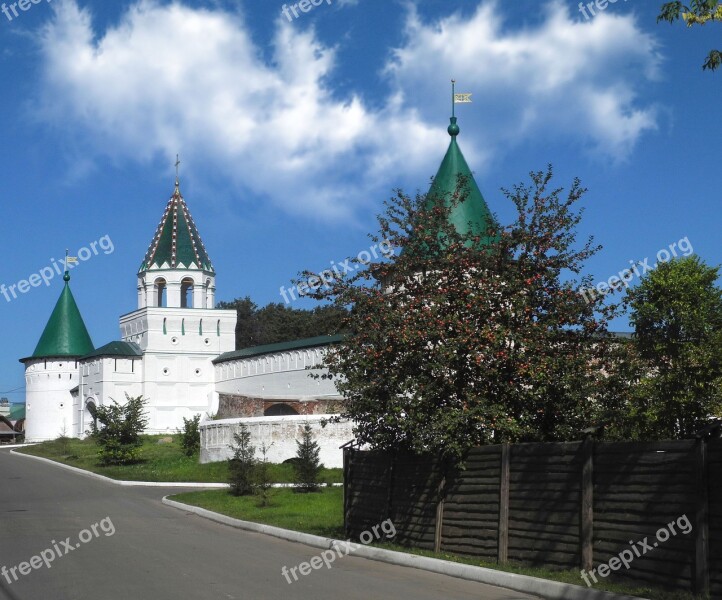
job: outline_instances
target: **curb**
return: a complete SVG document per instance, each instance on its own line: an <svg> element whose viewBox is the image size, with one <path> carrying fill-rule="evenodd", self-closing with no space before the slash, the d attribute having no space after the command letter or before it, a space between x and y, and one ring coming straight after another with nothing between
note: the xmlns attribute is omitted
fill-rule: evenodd
<svg viewBox="0 0 722 600"><path fill-rule="evenodd" d="M193 488L216 489L226 489L230 487L228 483L209 482L211 483L193 482L161 482L117 480L83 469L62 463L43 457L17 452L11 449L10 453L18 456L22 456L38 460L93 478L117 485L128 487L176 487ZM275 483L270 487L277 488L286 488L293 487L297 484L289 483ZM339 483L332 483L330 487L339 487L344 484ZM24 447L25 445L13 446L13 448Z"/></svg>
<svg viewBox="0 0 722 600"><path fill-rule="evenodd" d="M646 600L639 597L626 596L579 586L551 581L534 577L453 562L367 546L359 546L347 553L355 556L399 566L409 567L472 581L496 586L549 599L562 600ZM336 544L345 544L344 541L237 519L198 507L171 500L165 495L162 500L163 504L239 529L255 532L322 549L335 549Z"/></svg>

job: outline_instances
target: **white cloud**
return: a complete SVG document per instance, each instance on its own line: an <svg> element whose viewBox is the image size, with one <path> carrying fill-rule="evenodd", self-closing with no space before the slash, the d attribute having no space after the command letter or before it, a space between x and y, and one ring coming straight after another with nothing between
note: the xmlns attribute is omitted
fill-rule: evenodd
<svg viewBox="0 0 722 600"><path fill-rule="evenodd" d="M642 133L654 128L655 114L651 107L635 107L637 78L643 73L651 77L657 60L652 40L635 26L631 18L602 14L589 23L573 22L561 4L552 4L540 24L527 30L508 31L495 3L483 3L469 20L453 15L437 23L424 24L411 8L403 45L396 49L384 70L390 78L388 97L382 109L369 109L357 95L337 99L327 81L336 68L336 50L321 43L313 30L297 28L278 18L272 61L264 61L241 15L144 0L131 6L118 24L101 33L94 30L91 13L78 7L76 0L54 1L55 16L42 33L43 85L42 119L67 126L75 135L84 134L94 151L116 158L144 161L163 155L170 164L179 150L195 175L207 170L290 211L312 213L331 218L347 215L367 200L370 189L394 187L401 173L417 177L421 187L439 160L440 107L418 99L439 97L439 74L456 73L466 91L476 91L473 121L484 150L465 139L463 149L478 170L489 157L540 131L552 131L616 157L626 157Z"/></svg>

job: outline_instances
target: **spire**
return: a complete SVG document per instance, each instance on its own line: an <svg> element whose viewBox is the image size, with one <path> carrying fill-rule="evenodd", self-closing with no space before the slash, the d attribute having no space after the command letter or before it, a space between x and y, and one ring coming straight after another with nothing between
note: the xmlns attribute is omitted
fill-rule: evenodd
<svg viewBox="0 0 722 600"><path fill-rule="evenodd" d="M139 270L139 273L155 268L171 268L196 269L215 273L214 269L180 190L178 175L178 166L180 162L177 158L176 165L176 172L175 189L169 201L157 230Z"/></svg>
<svg viewBox="0 0 722 600"><path fill-rule="evenodd" d="M69 286L70 275L67 269L64 274L64 287L46 326L31 358L70 357L82 356L94 350L94 346L88 332Z"/></svg>
<svg viewBox="0 0 722 600"><path fill-rule="evenodd" d="M448 207L459 183L459 176L463 177L466 183L466 197L462 202L458 202L452 209L449 215L449 220L460 234L469 233L480 236L482 245L487 245L492 241L487 234L488 226L494 223L494 219L457 142L457 138L460 132L456 116L452 116L447 130L452 139L427 195L427 207L431 207L438 202L444 202ZM456 94L452 91L456 103L465 100L456 100L457 96L470 96L466 94Z"/></svg>

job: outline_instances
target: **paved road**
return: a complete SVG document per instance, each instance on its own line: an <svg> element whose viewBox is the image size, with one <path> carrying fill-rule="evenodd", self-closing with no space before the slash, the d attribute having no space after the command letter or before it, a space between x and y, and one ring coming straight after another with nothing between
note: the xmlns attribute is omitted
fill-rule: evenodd
<svg viewBox="0 0 722 600"><path fill-rule="evenodd" d="M281 566L293 567L320 553L318 549L224 526L160 504L162 496L179 489L120 487L0 450L0 568L7 567L7 575L0 571L0 600L117 600L294 599L395 599L434 600L441 599L528 600L529 596L489 586L354 557L336 560L332 569L317 570L289 585L281 574ZM48 568L42 562L37 569L26 565L27 575L12 569L44 551L49 561L57 555Z"/></svg>

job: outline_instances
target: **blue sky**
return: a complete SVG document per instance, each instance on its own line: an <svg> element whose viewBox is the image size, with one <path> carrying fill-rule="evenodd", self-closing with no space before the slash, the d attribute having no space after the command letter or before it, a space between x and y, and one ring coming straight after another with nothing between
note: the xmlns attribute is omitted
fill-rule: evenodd
<svg viewBox="0 0 722 600"><path fill-rule="evenodd" d="M72 271L72 288L96 347L119 337L117 317L136 308L136 273L173 188L175 155L181 154L181 187L217 272L217 299L226 300L249 295L260 305L282 300L278 289L305 268L320 270L368 248L377 213L394 188L425 191L448 145L449 79L457 78L457 91L473 93L474 104L459 105L460 144L491 209L506 223L514 216L500 189L527 180L527 173L554 164L557 184L566 188L577 175L588 189L580 234L592 234L605 249L586 265L598 282L684 238L708 264L721 264L720 227L722 121L718 108L722 76L700 70L707 50L719 46L721 28L656 25L657 0L620 0L587 20L575 2L447 0L330 0L288 21L276 0L176 1L42 0L9 19L0 12L0 113L1 283L10 286L50 266L69 248L72 255L102 238L112 240ZM31 355L63 285L60 276L8 301L0 295L0 393L21 401L24 371L17 358Z"/></svg>

